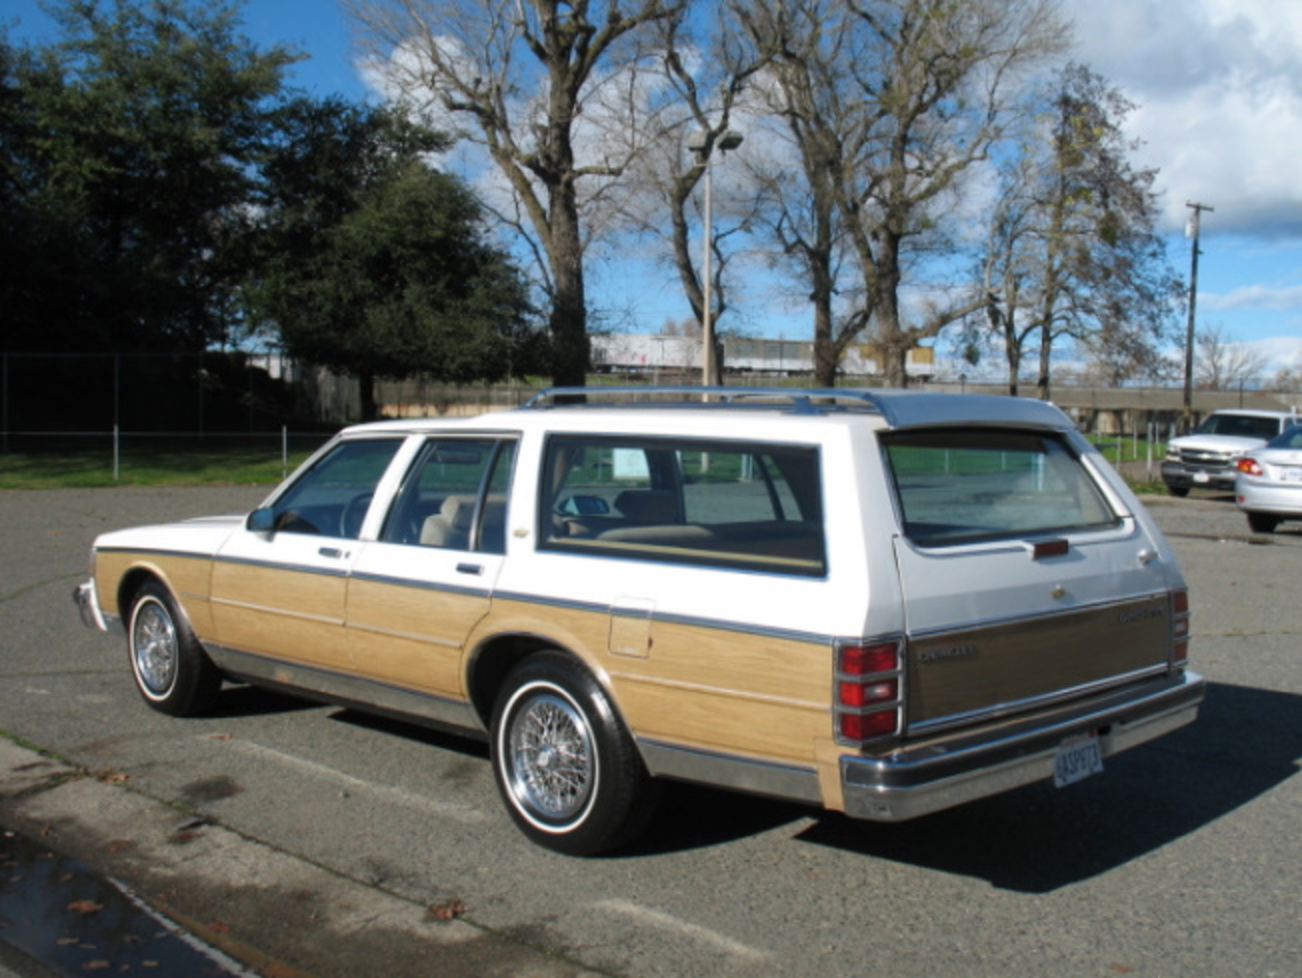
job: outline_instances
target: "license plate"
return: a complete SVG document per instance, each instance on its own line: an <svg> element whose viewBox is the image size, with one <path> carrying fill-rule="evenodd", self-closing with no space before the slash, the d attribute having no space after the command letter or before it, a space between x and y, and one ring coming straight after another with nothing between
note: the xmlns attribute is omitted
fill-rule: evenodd
<svg viewBox="0 0 1302 978"><path fill-rule="evenodd" d="M1067 740L1060 745L1054 760L1054 786L1061 788L1081 780L1094 774L1101 773L1103 769L1102 757L1098 737L1092 733Z"/></svg>
<svg viewBox="0 0 1302 978"><path fill-rule="evenodd" d="M1294 466L1284 466L1280 468L1281 481L1288 482L1302 482L1302 467Z"/></svg>
<svg viewBox="0 0 1302 978"><path fill-rule="evenodd" d="M1210 480L1210 476L1204 472L1197 472L1193 474L1193 481L1197 483L1208 483Z"/></svg>

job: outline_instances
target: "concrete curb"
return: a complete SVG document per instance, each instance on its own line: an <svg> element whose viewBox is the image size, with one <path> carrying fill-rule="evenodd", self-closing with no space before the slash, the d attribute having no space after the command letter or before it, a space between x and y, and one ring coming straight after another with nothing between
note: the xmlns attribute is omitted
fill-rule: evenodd
<svg viewBox="0 0 1302 978"><path fill-rule="evenodd" d="M157 909L202 940L268 978L329 978L367 974L398 978L410 976L521 976L525 978L573 978L597 974L460 918L459 907L427 908L345 877L138 793L113 772L94 774L46 754L0 739L0 823L126 884Z"/></svg>

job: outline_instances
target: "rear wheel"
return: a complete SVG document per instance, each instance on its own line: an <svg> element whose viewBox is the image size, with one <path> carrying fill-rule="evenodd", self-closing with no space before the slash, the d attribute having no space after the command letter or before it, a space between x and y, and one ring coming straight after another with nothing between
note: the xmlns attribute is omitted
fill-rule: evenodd
<svg viewBox="0 0 1302 978"><path fill-rule="evenodd" d="M1253 532L1265 534L1273 533L1281 519L1273 515L1250 512L1246 514L1249 525Z"/></svg>
<svg viewBox="0 0 1302 978"><path fill-rule="evenodd" d="M128 625L128 648L134 681L141 695L152 708L172 716L198 715L210 709L220 688L220 674L200 647L197 639L179 612L170 593L158 581L150 581L137 592L131 603Z"/></svg>
<svg viewBox="0 0 1302 978"><path fill-rule="evenodd" d="M494 774L501 794L514 821L529 838L541 846L572 855L589 855L613 849L630 841L652 818L660 786L648 775L631 738L599 683L568 657L558 652L544 652L527 658L508 675L494 709L491 746Z"/></svg>

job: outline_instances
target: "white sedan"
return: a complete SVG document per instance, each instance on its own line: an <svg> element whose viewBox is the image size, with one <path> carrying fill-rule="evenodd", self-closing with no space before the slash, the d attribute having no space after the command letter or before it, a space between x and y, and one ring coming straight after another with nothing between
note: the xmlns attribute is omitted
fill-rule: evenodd
<svg viewBox="0 0 1302 978"><path fill-rule="evenodd" d="M1259 533L1271 533L1284 520L1302 520L1302 424L1288 429L1262 447L1244 455L1237 461L1236 500L1239 508L1245 512L1251 529Z"/></svg>

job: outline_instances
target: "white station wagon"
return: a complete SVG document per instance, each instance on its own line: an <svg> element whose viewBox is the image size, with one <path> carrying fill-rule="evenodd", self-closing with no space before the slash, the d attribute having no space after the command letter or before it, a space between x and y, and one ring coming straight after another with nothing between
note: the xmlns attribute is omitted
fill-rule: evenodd
<svg viewBox="0 0 1302 978"><path fill-rule="evenodd" d="M909 819L1044 778L1064 786L1102 769L1103 759L1193 721L1205 682L1186 668L1190 615L1186 587L1168 544L1131 492L1059 410L1041 401L908 392L751 390L693 389L550 391L518 410L469 419L382 422L346 428L250 514L110 532L94 542L92 579L75 594L88 625L125 630L134 680L148 705L178 717L212 709L223 680L269 687L487 738L498 788L513 819L534 842L571 854L597 853L627 843L652 817L660 779L678 779L785 798L879 822Z"/></svg>

